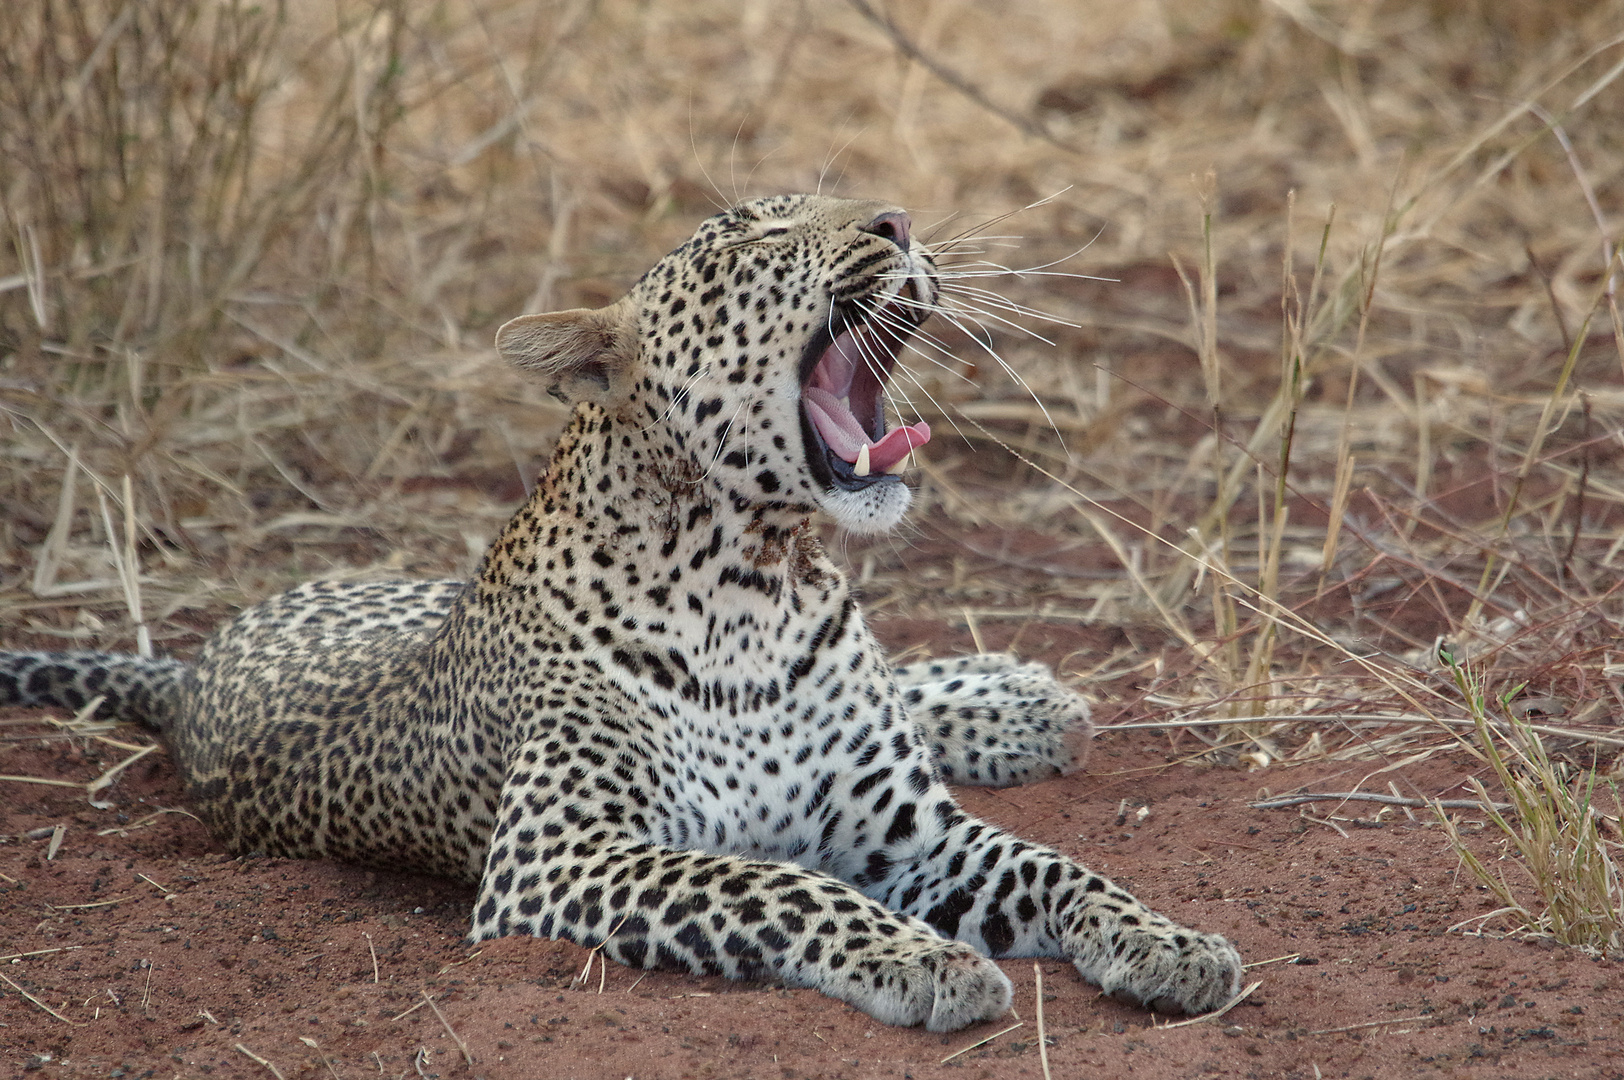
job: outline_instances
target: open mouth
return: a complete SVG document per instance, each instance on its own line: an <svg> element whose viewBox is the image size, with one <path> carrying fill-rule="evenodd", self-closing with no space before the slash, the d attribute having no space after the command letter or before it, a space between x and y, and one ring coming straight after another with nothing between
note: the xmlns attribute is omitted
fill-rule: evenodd
<svg viewBox="0 0 1624 1080"><path fill-rule="evenodd" d="M853 304L838 304L827 327L812 340L803 363L802 428L808 463L819 482L854 491L882 482L898 482L914 450L930 441L930 428L925 422L886 430L883 391L907 337L903 328L916 322L904 308L890 305L873 314Z"/></svg>

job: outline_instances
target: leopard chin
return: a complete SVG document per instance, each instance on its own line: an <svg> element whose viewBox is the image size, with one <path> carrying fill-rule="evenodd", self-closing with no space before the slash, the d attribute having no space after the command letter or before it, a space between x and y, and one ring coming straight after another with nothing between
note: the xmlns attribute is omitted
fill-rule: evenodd
<svg viewBox="0 0 1624 1080"><path fill-rule="evenodd" d="M836 487L822 489L817 496L820 507L839 527L854 534L869 535L891 532L900 524L912 502L912 490L898 478L887 477L886 482L876 483L858 490L852 490Z"/></svg>

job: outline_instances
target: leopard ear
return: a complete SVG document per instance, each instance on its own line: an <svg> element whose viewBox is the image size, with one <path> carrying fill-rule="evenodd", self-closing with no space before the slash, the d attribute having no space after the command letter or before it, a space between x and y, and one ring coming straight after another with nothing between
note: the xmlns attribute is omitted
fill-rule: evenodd
<svg viewBox="0 0 1624 1080"><path fill-rule="evenodd" d="M607 307L520 316L502 325L496 336L496 346L505 359L523 369L536 371L549 381L548 391L566 402L588 400L607 404L637 358L636 309L627 297Z"/></svg>

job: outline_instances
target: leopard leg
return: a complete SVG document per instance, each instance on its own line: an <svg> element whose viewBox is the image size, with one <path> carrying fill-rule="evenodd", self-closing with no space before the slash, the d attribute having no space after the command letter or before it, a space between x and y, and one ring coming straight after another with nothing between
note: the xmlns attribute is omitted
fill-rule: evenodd
<svg viewBox="0 0 1624 1080"><path fill-rule="evenodd" d="M1021 662L1007 652L921 662L893 669L907 713L924 732L939 774L951 784L1005 787L1072 773L1083 766L1093 733L1088 706L1081 696L1060 684L1045 665Z"/></svg>
<svg viewBox="0 0 1624 1080"><path fill-rule="evenodd" d="M637 840L636 808L647 803L631 768L597 772L589 783L566 749L535 743L525 746L505 785L470 932L475 940L521 933L563 939L594 947L628 966L747 978L770 978L823 991L886 1023L949 1031L1008 1011L1012 985L994 963L968 945L941 937L921 920L895 914L843 882L797 865L675 848Z"/></svg>
<svg viewBox="0 0 1624 1080"><path fill-rule="evenodd" d="M1242 967L1237 950L1221 936L1185 928L1156 913L1114 883L1057 852L1022 841L959 810L939 784L916 804L888 807L887 849L866 853L865 870L851 878L863 891L891 908L923 919L943 934L971 944L993 956L1058 956L1070 959L1083 977L1118 999L1170 1012L1204 1013L1218 1007L1238 992Z"/></svg>
<svg viewBox="0 0 1624 1080"><path fill-rule="evenodd" d="M970 654L946 658L921 660L893 668L893 675L899 688L904 688L925 683L946 681L958 676L980 674L998 674L1030 666L1046 671L1042 665L1022 661L1011 652Z"/></svg>

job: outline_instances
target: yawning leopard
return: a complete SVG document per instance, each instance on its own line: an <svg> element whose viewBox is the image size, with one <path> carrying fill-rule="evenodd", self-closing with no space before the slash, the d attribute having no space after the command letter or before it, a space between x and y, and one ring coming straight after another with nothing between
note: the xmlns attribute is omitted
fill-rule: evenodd
<svg viewBox="0 0 1624 1080"><path fill-rule="evenodd" d="M989 957L1064 957L1108 993L1167 1011L1204 1012L1238 989L1240 956L1223 937L1179 927L1073 859L973 818L958 807L943 781L1011 783L1071 770L1089 738L1085 705L1044 669L997 655L892 668L814 532L817 513L857 533L895 527L911 499L899 472L931 435L925 423L887 428L883 393L901 349L938 300L939 272L900 209L812 195L757 199L712 217L609 308L521 316L498 332L499 351L575 404L573 417L533 495L499 534L472 582L311 583L249 609L220 629L190 663L93 653L0 653L0 702L79 707L101 694L103 715L136 717L163 730L199 812L232 851L345 859L452 875L478 885L471 937L525 934L579 941L623 963L816 987L886 1022L949 1031L1006 1011L1011 984Z"/></svg>

